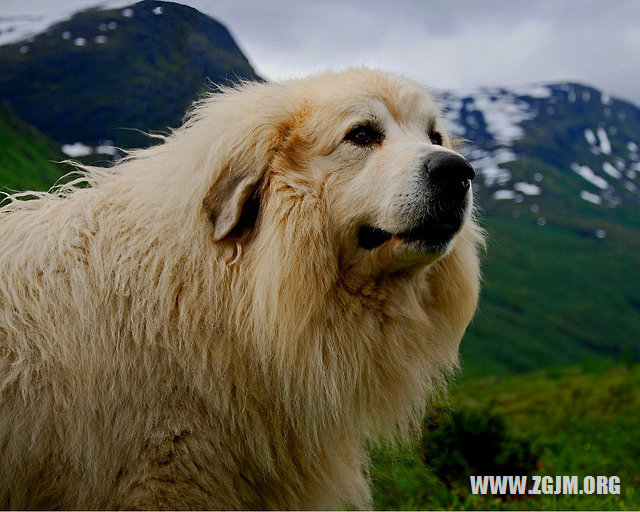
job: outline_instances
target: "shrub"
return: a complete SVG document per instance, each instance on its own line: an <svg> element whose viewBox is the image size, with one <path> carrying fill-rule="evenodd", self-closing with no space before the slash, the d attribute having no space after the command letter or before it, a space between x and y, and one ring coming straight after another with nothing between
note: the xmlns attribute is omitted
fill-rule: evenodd
<svg viewBox="0 0 640 512"><path fill-rule="evenodd" d="M528 475L535 469L538 457L529 441L515 437L508 430L503 416L493 411L489 408L464 408L456 411L444 410L429 417L424 424L424 433L420 441L421 454L425 463L430 466L439 478L450 487L458 483L468 484L468 475Z"/></svg>

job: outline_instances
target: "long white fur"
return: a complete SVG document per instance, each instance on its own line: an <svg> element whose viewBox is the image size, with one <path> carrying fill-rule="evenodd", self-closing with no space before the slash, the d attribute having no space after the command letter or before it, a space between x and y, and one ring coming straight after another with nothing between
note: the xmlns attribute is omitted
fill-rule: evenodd
<svg viewBox="0 0 640 512"><path fill-rule="evenodd" d="M480 234L472 219L466 224L448 255L429 266L409 273L345 272L341 234L334 234L333 218L349 213L333 210L331 181L292 168L292 161L312 165L307 146L294 135L315 116L330 127L331 114L313 108L313 91L360 87L376 91L417 87L399 78L363 69L278 84L248 84L210 96L196 105L187 123L156 146L134 153L110 170L85 169L88 187L75 183L24 202L14 195L0 211L0 508L84 508L264 509L333 508L346 504L370 508L363 443L368 437L407 435L421 421L426 397L456 364L458 344L476 306L479 275L477 253ZM239 169L249 169L260 183L262 200L257 228L250 239L216 240L212 219L202 206L215 186Z"/></svg>

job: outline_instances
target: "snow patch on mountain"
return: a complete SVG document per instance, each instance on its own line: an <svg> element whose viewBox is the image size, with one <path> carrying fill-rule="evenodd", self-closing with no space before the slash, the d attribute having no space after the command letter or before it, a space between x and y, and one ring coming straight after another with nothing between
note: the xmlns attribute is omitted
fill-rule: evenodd
<svg viewBox="0 0 640 512"><path fill-rule="evenodd" d="M571 164L571 169L576 173L589 182L602 190L606 190L608 187L607 181L602 178L594 173L589 167L584 165L580 165L575 162Z"/></svg>
<svg viewBox="0 0 640 512"><path fill-rule="evenodd" d="M516 193L512 190L504 189L499 189L501 190L496 190L492 195L493 198L497 200L510 200L515 198L516 197Z"/></svg>
<svg viewBox="0 0 640 512"><path fill-rule="evenodd" d="M91 155L93 152L92 148L80 142L77 142L72 144L66 144L61 147L62 152L73 158Z"/></svg>
<svg viewBox="0 0 640 512"><path fill-rule="evenodd" d="M513 101L509 98L499 97L488 94L484 94L475 97L473 101L475 108L482 112L485 121L488 125L488 130L499 144L507 145L524 135L524 130L521 128L520 123L532 117L529 111L525 106L524 102Z"/></svg>
<svg viewBox="0 0 640 512"><path fill-rule="evenodd" d="M538 113L529 100L540 100L549 98L553 95L551 89L544 85L535 84L531 85L511 86L507 89L503 88L487 87L444 93L444 110L457 118L453 121L458 127L477 123L474 114L480 113L489 133L498 144L509 145L524 135L521 125L524 121L533 119ZM459 131L454 127L454 133Z"/></svg>
<svg viewBox="0 0 640 512"><path fill-rule="evenodd" d="M532 184L524 182L518 182L514 184L514 189L526 195L531 196L541 195L542 190L539 186Z"/></svg>
<svg viewBox="0 0 640 512"><path fill-rule="evenodd" d="M511 173L506 169L499 166L502 164L517 160L517 156L509 148L500 148L494 151L488 151L478 148L474 148L468 152L467 157L472 165L483 178L485 186L492 186L505 183L511 180Z"/></svg>
<svg viewBox="0 0 640 512"><path fill-rule="evenodd" d="M603 163L603 171L614 178L619 179L622 177L622 173L608 161Z"/></svg>
<svg viewBox="0 0 640 512"><path fill-rule="evenodd" d="M611 144L606 132L602 127L598 127L597 134L599 139L600 145L600 149L603 154L610 155L611 153Z"/></svg>
<svg viewBox="0 0 640 512"><path fill-rule="evenodd" d="M540 84L530 84L528 85L518 85L509 87L509 91L518 96L540 99L550 98L552 94L551 90L546 85Z"/></svg>
<svg viewBox="0 0 640 512"><path fill-rule="evenodd" d="M602 199L597 195L584 190L583 189L580 193L580 198L586 201L594 204L599 205L602 203Z"/></svg>

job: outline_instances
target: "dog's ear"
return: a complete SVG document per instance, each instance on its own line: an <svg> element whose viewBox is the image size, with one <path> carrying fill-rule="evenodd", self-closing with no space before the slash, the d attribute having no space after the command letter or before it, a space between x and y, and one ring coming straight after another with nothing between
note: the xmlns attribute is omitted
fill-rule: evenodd
<svg viewBox="0 0 640 512"><path fill-rule="evenodd" d="M224 92L222 96L212 97L210 108L206 102L198 114L206 125L207 133L218 133L214 147L209 149L209 156L205 165L211 169L209 176L213 178L202 204L214 228L214 240L219 241L231 236L242 235L246 227L253 227L257 218L263 183L280 143L288 135L292 109L287 90L274 85L254 84L245 84L237 90Z"/></svg>
<svg viewBox="0 0 640 512"><path fill-rule="evenodd" d="M219 179L209 191L203 202L203 206L214 226L214 240L220 241L229 235L239 222L247 205L247 218L258 213L254 211L256 200L252 196L256 194L262 177L267 169L246 167L236 168L232 165L227 167Z"/></svg>

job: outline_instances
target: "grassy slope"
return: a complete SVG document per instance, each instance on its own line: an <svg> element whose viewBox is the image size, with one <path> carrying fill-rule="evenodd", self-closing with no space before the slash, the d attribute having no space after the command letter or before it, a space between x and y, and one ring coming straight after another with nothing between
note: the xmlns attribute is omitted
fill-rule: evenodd
<svg viewBox="0 0 640 512"><path fill-rule="evenodd" d="M584 509L640 509L640 430L638 426L640 399L640 367L628 368L600 363L596 366L539 371L526 375L484 379L460 384L453 391L450 398L453 408L489 408L506 417L508 427L515 435L529 440L541 455L535 475L577 475L581 478L588 475L618 475L621 480L621 495L560 495L513 497L474 496L470 494L467 475L462 475L458 484L448 487L422 462L418 447L374 452L373 478L376 509L539 509L543 510Z"/></svg>
<svg viewBox="0 0 640 512"><path fill-rule="evenodd" d="M18 119L4 103L0 102L0 190L4 191L39 190L46 190L52 186L61 175L68 171L61 165L54 163L67 158L55 144L35 129Z"/></svg>
<svg viewBox="0 0 640 512"><path fill-rule="evenodd" d="M488 252L485 256L483 294L479 310L462 343L462 363L466 379L485 375L527 371L548 366L575 365L593 357L619 357L622 351L629 350L637 355L640 348L640 236L637 231L613 224L606 239L595 239L592 231L585 235L578 229L549 223L541 228L530 218L510 219L505 215L485 215L483 222L489 234Z"/></svg>
<svg viewBox="0 0 640 512"><path fill-rule="evenodd" d="M485 258L483 296L479 311L462 346L463 364L467 377L531 370L545 366L576 365L591 357L618 357L624 349L640 355L640 197L625 188L631 182L638 182L634 172L626 172L624 179L615 179L600 170L606 161L630 169L637 158L628 150L627 141L640 140L640 109L617 99L607 107L617 115L606 116L598 91L574 85L580 97L587 92L594 101L568 101L565 93L554 95L553 114L546 112L551 105L544 99L535 107L539 112L535 119L525 123L525 135L514 144L521 158L506 165L516 182L536 183L542 190L541 195L520 197L521 202L492 199L492 188L478 187L477 202L484 210L480 220L490 233L488 251ZM584 130L610 126L611 155L595 154L585 139ZM605 193L570 169L573 161L588 166L605 177L611 188ZM620 204L612 208L606 200L599 206L580 199L580 190L621 198ZM606 239L596 238L596 230L606 230ZM547 222L542 228L535 223L542 218Z"/></svg>

